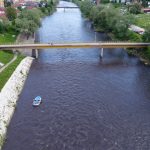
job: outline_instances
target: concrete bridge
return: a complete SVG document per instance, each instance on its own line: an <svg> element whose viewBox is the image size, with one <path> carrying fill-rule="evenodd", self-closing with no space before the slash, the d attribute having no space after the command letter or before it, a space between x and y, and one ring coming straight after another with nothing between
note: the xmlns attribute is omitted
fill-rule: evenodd
<svg viewBox="0 0 150 150"><path fill-rule="evenodd" d="M10 50L26 49L24 48L32 50L32 56L36 58L38 58L38 50L56 48L99 48L101 49L100 56L103 57L103 52L104 48L139 48L150 47L150 43L144 43L122 42L93 42L77 43L54 43L50 42L52 43L44 43L28 44L20 44L4 45L0 45L0 50Z"/></svg>
<svg viewBox="0 0 150 150"><path fill-rule="evenodd" d="M65 8L72 9L80 8L77 6L58 6L55 8L62 8L67 9Z"/></svg>
<svg viewBox="0 0 150 150"><path fill-rule="evenodd" d="M58 6L55 8L63 8L64 10L65 13L65 9L76 9L80 7L76 6Z"/></svg>

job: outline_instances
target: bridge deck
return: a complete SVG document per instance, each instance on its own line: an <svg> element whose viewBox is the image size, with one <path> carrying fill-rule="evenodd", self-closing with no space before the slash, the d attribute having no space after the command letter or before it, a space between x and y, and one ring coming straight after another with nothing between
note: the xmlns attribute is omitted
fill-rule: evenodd
<svg viewBox="0 0 150 150"><path fill-rule="evenodd" d="M47 43L43 44L45 43L37 44L24 44L14 45L16 44L12 45L0 45L0 49L2 50L7 49L21 49L25 48L30 49L38 49L55 48L137 48L146 47L150 46L150 43L133 43L125 42L127 43L123 42L93 42L89 43L85 42L87 43Z"/></svg>
<svg viewBox="0 0 150 150"><path fill-rule="evenodd" d="M58 6L55 8L66 8L64 9L69 8L75 8L75 9L80 7L76 7L66 6Z"/></svg>

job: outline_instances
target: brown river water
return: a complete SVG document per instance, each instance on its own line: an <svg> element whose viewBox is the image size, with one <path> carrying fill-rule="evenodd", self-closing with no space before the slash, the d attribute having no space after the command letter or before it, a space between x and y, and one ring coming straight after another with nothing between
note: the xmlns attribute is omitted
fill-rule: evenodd
<svg viewBox="0 0 150 150"><path fill-rule="evenodd" d="M142 65L136 57L128 57L127 53L122 49L104 49L104 57L102 61L99 56L100 49L69 49L59 49L41 50L39 59L34 61L24 88L18 102L16 110L8 129L7 139L2 150L149 150L150 148L150 68ZM91 23L83 18L79 9L70 9L64 10L59 8L53 15L43 19L42 26L39 30L39 38L40 42L82 42L95 40L95 32L91 27ZM36 95L41 95L43 100L42 104L37 108L32 107L32 100ZM101 33L96 33L97 39L101 41L109 39L106 35ZM74 3L60 2L60 5L74 6Z"/></svg>

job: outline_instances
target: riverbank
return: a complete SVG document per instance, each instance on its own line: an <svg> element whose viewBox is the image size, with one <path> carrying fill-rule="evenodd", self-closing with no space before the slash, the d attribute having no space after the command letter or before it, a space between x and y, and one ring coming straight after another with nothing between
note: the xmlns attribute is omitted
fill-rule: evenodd
<svg viewBox="0 0 150 150"><path fill-rule="evenodd" d="M147 14L139 15L127 13L125 8L119 7L120 8L115 8L113 4L110 3L106 4L96 5L92 3L89 1L82 1L74 0L74 4L75 3L79 6L84 17L89 19L92 23L95 31L100 32L104 32L113 40L121 41L140 42L150 42L148 39L149 35L148 23L145 23L147 20L148 15ZM136 56L139 57L142 62L147 65L150 65L150 48L143 48L143 50L137 50L135 49L132 53L131 50L127 50L127 52L131 53ZM140 25L142 21L143 23L144 21L145 32L143 35L141 35L129 30L129 24L136 24L136 23ZM141 20L142 19L138 16L145 16L145 18ZM134 52L135 50L136 52L136 53Z"/></svg>
<svg viewBox="0 0 150 150"><path fill-rule="evenodd" d="M5 139L5 137L7 130L7 126L8 126L15 109L17 100L18 100L18 96L19 96L22 90L31 66L32 62L33 62L33 58L29 57L27 57L23 59L14 72L11 76L8 81L2 89L0 95L0 150L2 146Z"/></svg>

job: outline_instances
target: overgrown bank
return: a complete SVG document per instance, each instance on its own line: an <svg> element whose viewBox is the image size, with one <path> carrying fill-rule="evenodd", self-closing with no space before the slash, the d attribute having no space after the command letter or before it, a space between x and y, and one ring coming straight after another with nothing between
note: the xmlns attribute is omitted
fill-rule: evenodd
<svg viewBox="0 0 150 150"><path fill-rule="evenodd" d="M129 30L129 26L132 24L139 24L140 21L139 20L136 14L130 13L134 10L131 9L132 7L129 9L131 11L127 11L127 6L119 7L115 7L115 5L110 3L106 4L95 5L95 4L90 1L86 0L84 1L74 0L75 3L80 6L81 11L84 17L85 17L91 20L93 24L96 31L105 32L114 40L121 41L141 42L150 42L150 26L146 26L147 24L143 27L145 27L145 33L142 35L141 35ZM128 49L128 52L130 52L130 54L136 55L143 58L143 59L147 61L146 63L149 63L150 59L150 46L149 48L141 49L134 49L134 51L130 49ZM145 15L145 23L146 21L147 15Z"/></svg>
<svg viewBox="0 0 150 150"><path fill-rule="evenodd" d="M6 17L2 17L0 23L0 44L8 44L13 43L16 41L18 34L23 34L26 39L26 42L31 42L29 38L29 37L33 36L37 29L40 27L41 23L41 18L48 15L52 14L55 10L55 6L57 5L58 1L56 0L52 1L46 1L48 2L41 1L39 5L39 7L36 7L32 9L22 9L18 8L18 10L11 5L6 6ZM24 57L25 56L18 55L17 60L10 65L10 66L0 73L0 91L20 62ZM13 52L9 51L0 51L0 60L1 64L5 65L7 63L12 59L14 55ZM16 12L19 11L18 13Z"/></svg>

